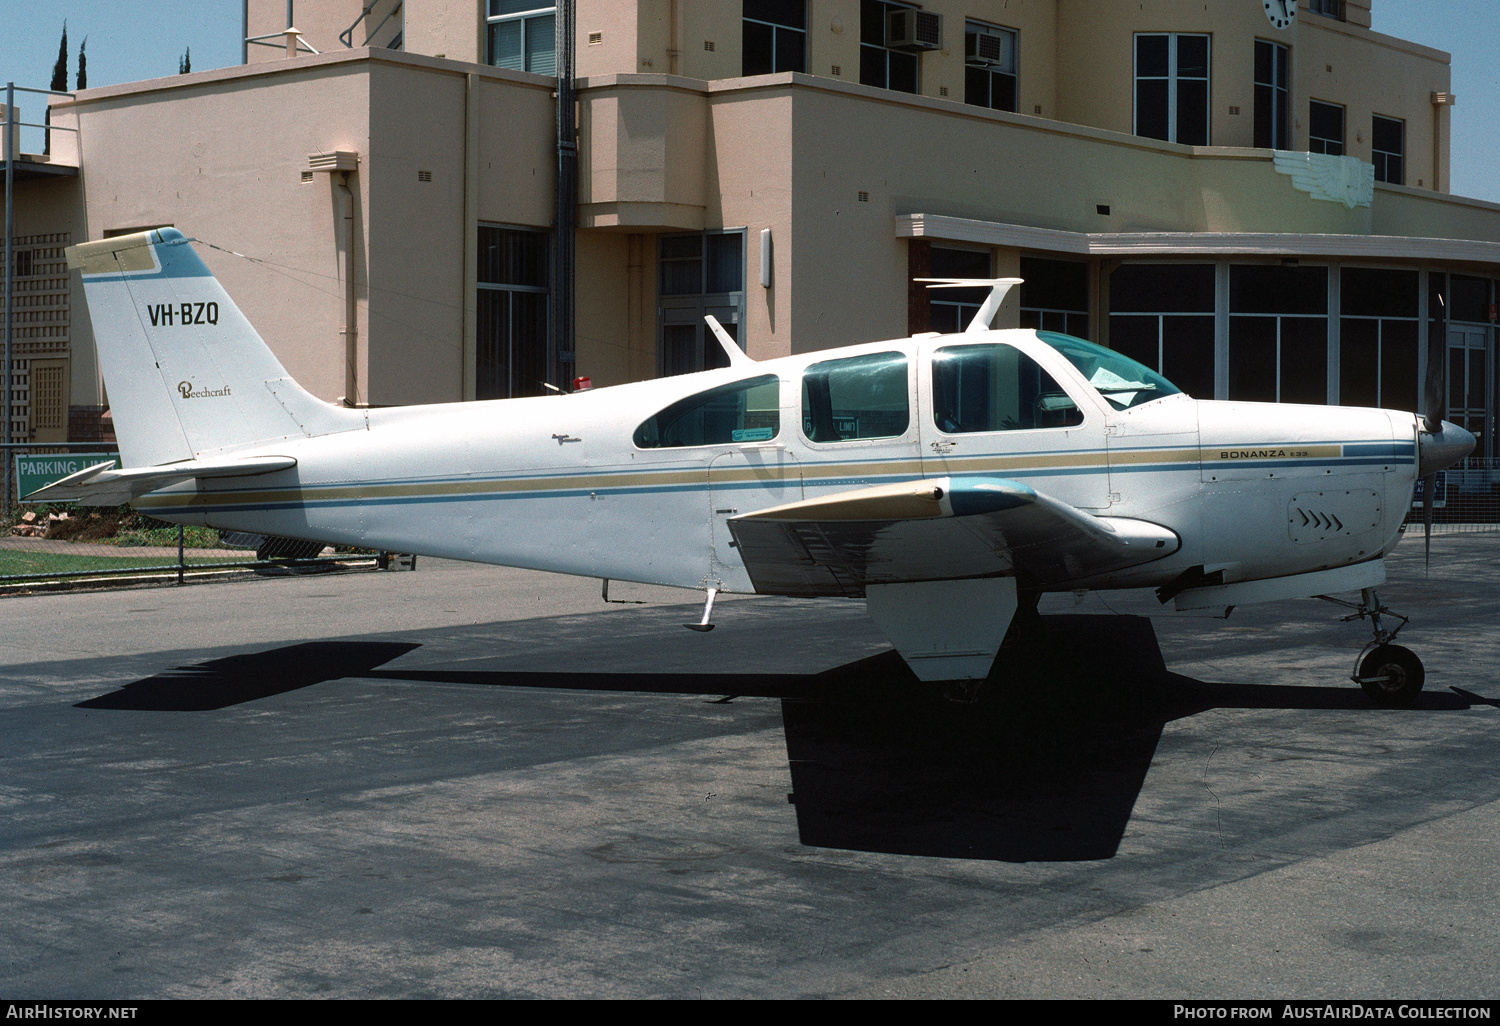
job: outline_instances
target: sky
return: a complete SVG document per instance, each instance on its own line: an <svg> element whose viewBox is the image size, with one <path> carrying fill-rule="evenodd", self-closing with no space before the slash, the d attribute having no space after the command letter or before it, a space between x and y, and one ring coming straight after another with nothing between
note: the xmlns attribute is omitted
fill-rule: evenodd
<svg viewBox="0 0 1500 1026"><path fill-rule="evenodd" d="M198 71L239 64L242 0L0 0L0 82L42 89L48 86L65 20L69 38L69 88L73 88L78 46L87 36L88 84L95 87L175 74L184 52L190 50L193 70ZM1453 111L1451 189L1455 194L1500 202L1500 2L1457 3L1452 0L1373 0L1373 29L1452 53L1452 90L1459 100ZM40 98L22 96L17 103L24 111Z"/></svg>

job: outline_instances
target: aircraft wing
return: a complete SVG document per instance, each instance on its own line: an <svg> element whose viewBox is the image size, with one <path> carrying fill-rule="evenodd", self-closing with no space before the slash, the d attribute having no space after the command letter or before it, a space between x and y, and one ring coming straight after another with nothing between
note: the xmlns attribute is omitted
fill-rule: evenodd
<svg viewBox="0 0 1500 1026"><path fill-rule="evenodd" d="M863 596L866 585L1015 575L1033 585L1056 585L1164 557L1180 548L1176 532L1146 521L1095 516L1013 480L981 477L946 477L870 487L774 507L728 519L728 525L757 592L795 596Z"/></svg>
<svg viewBox="0 0 1500 1026"><path fill-rule="evenodd" d="M113 469L113 463L101 463L72 474L24 496L25 501L72 501L91 506L111 506L123 504L151 491L193 478L232 477L252 476L292 468L298 461L290 456L261 456L257 457L184 461L149 467Z"/></svg>

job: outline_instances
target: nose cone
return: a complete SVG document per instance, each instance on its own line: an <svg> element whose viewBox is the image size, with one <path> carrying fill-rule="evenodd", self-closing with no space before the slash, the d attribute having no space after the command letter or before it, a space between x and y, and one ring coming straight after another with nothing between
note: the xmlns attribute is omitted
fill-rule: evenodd
<svg viewBox="0 0 1500 1026"><path fill-rule="evenodd" d="M1419 452L1419 476L1425 478L1450 466L1467 456L1475 448L1476 440L1473 433L1444 420L1435 433L1423 426L1418 434Z"/></svg>

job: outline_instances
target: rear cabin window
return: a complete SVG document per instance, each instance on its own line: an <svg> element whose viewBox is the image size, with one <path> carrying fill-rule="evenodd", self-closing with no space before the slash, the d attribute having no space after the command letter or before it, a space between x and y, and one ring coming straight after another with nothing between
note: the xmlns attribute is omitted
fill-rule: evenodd
<svg viewBox="0 0 1500 1026"><path fill-rule="evenodd" d="M933 419L938 430L949 434L1065 427L1082 424L1084 414L1056 381L1031 358L1008 344L979 344L940 348L934 355L932 365Z"/></svg>
<svg viewBox="0 0 1500 1026"><path fill-rule="evenodd" d="M633 435L634 445L643 449L757 442L771 440L779 434L779 380L773 374L718 387L678 401L642 423Z"/></svg>
<svg viewBox="0 0 1500 1026"><path fill-rule="evenodd" d="M862 356L821 362L810 366L804 371L802 391L802 431L809 440L820 443L901 436L909 425L908 361L903 353L878 353Z"/></svg>

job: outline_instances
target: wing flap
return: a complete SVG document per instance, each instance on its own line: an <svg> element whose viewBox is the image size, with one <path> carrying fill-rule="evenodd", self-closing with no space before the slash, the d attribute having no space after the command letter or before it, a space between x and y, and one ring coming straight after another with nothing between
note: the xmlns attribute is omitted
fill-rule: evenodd
<svg viewBox="0 0 1500 1026"><path fill-rule="evenodd" d="M236 459L192 460L163 465L114 470L112 463L102 463L79 471L28 494L23 501L73 501L83 505L104 506L121 505L151 491L190 479L253 476L293 468L298 460L289 456L259 456Z"/></svg>
<svg viewBox="0 0 1500 1026"><path fill-rule="evenodd" d="M1054 586L1171 555L1181 544L1174 531L1145 521L1094 516L1015 481L995 478L940 478L860 489L776 507L729 519L728 524L750 576L758 592L800 596L832 595L863 596L866 585L1016 575L1032 586Z"/></svg>

